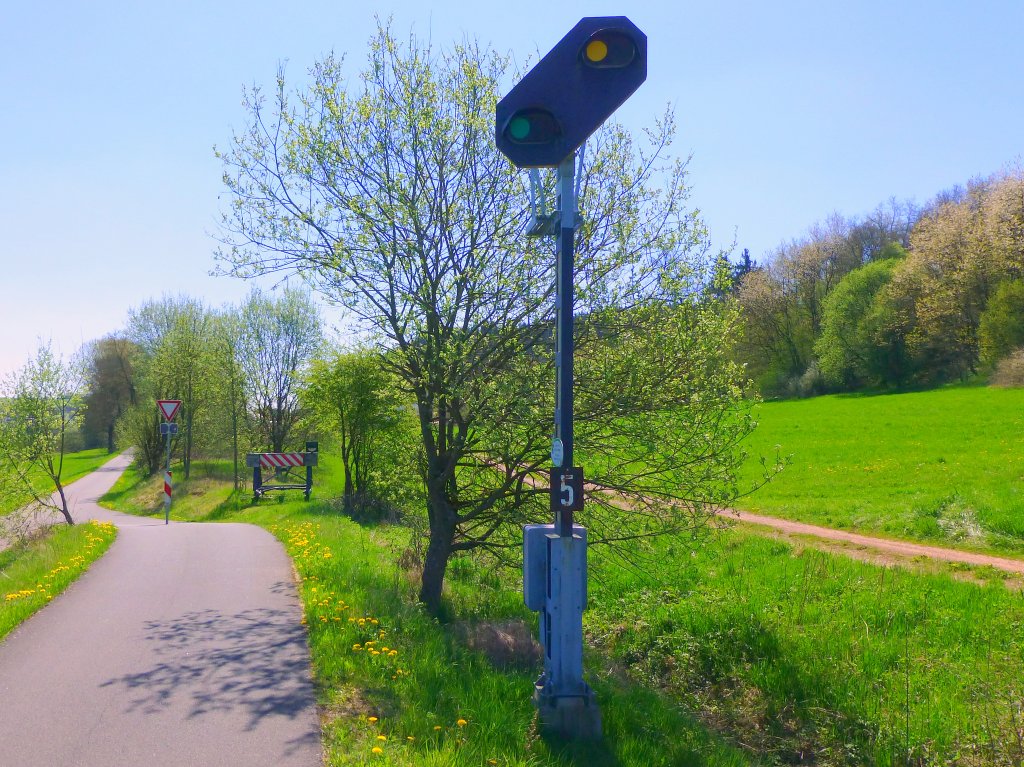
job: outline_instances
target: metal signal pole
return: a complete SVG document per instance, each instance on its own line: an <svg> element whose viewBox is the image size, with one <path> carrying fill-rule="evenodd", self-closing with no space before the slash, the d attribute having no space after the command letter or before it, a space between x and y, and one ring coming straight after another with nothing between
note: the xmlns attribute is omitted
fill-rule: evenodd
<svg viewBox="0 0 1024 767"><path fill-rule="evenodd" d="M541 211L535 210L528 236L556 236L556 406L550 493L554 524L524 526L524 600L529 608L540 612L541 640L545 650L544 672L534 688L542 729L574 739L600 736L600 717L593 694L582 677L582 612L586 605L586 529L574 524L573 514L583 510L584 481L582 468L574 466L573 357L575 231L578 216L575 183L576 149L645 81L647 74L647 36L625 16L582 18L495 106L495 140L497 148L518 167L531 169L531 190L540 195ZM554 217L547 216L538 168L557 168L558 210Z"/></svg>
<svg viewBox="0 0 1024 767"><path fill-rule="evenodd" d="M586 604L586 529L574 524L573 512L583 509L583 468L573 466L574 448L574 337L574 258L577 211L575 188L575 156L573 152L558 165L558 225L556 247L556 403L551 496L554 525L528 526L525 534L528 540L525 567L532 570L532 562L541 560L545 593L540 600L529 594L528 601L541 609L541 632L544 649L544 673L536 684L534 697L544 729L572 739L589 739L601 737L600 713L592 691L583 678L583 638L582 617ZM539 576L531 580L538 585Z"/></svg>
<svg viewBox="0 0 1024 767"><path fill-rule="evenodd" d="M557 200L559 226L556 244L556 390L555 435L562 442L563 466L573 466L574 450L574 391L574 289L575 233L577 210L574 184L575 154L570 154L558 167ZM573 510L556 510L555 522L559 535L572 535Z"/></svg>

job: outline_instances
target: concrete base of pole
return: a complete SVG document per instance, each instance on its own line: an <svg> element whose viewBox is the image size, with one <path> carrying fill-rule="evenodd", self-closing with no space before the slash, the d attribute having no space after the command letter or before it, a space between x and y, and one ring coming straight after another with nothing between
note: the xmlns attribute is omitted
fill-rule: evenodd
<svg viewBox="0 0 1024 767"><path fill-rule="evenodd" d="M542 687L535 687L534 702L538 710L540 730L543 735L574 741L587 740L600 740L602 736L602 727L600 711L593 693L588 688L586 696L572 697L553 697L544 694Z"/></svg>

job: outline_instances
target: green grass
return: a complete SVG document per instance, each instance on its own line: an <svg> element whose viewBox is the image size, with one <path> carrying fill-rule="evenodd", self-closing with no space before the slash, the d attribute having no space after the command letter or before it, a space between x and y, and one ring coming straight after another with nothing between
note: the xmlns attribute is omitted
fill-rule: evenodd
<svg viewBox="0 0 1024 767"><path fill-rule="evenodd" d="M710 726L731 734L772 764L813 762L845 765L962 764L1018 764L1024 753L1017 739L1024 692L1022 681L1024 597L996 580L982 586L948 577L879 567L742 531L732 531L690 556L670 555L662 548L657 578L646 578L601 561L601 550L594 549L588 631L593 641L648 684L671 695Z"/></svg>
<svg viewBox="0 0 1024 767"><path fill-rule="evenodd" d="M190 479L184 480L181 465L172 465L173 479L171 518L180 521L209 521L247 506L252 495L244 491L235 496L232 491L232 468L226 461L193 461ZM164 517L164 489L162 472L146 478L137 465L131 464L99 502L103 507L141 516Z"/></svg>
<svg viewBox="0 0 1024 767"><path fill-rule="evenodd" d="M658 693L605 675L594 684L601 699L606 738L603 744L571 747L548 743L536 736L531 693L537 668L500 669L482 651L470 650L453 624L443 625L426 615L415 602L416 583L394 563L407 532L396 528L368 530L340 517L304 510L301 504L287 503L254 512L249 518L265 525L283 540L300 573L313 661L326 716L324 737L330 764L450 765L454 764L741 765L749 761ZM458 601L460 617L471 625L529 619L518 594L463 568L456 589L464 593Z"/></svg>
<svg viewBox="0 0 1024 767"><path fill-rule="evenodd" d="M831 396L763 404L757 411L758 427L746 446L752 456L773 456L777 445L783 456L792 456L791 464L769 484L737 502L740 508L827 526L964 547L1024 554L1024 390L969 387L879 396ZM746 487L757 478L759 467L750 461L743 480Z"/></svg>
<svg viewBox="0 0 1024 767"><path fill-rule="evenodd" d="M225 486L206 491L196 505L180 507L194 519L249 521L265 526L283 541L297 566L324 720L324 737L329 764L449 765L462 764L541 765L723 765L813 763L822 765L1017 764L1024 756L1018 737L1023 703L1021 631L1024 627L1024 597L993 576L986 585L956 581L951 576L882 568L738 530L723 533L697 549L658 547L646 567L624 568L592 549L589 609L586 616L588 674L600 701L606 737L602 745L569 747L537 738L529 695L539 664L527 654L514 655L510 668L496 664L494 653L469 640L480 626L525 626L535 633L537 619L523 608L518 574L466 556L452 562L447 581L448 622L433 621L415 603L415 574L395 564L416 562L410 530L399 527L363 527L340 516L328 498L336 489L332 459L321 455L320 494L307 504L294 492L249 508ZM153 491L128 480L118 492L123 500Z"/></svg>
<svg viewBox="0 0 1024 767"><path fill-rule="evenodd" d="M62 482L65 486L98 468L116 456L102 448L98 448L65 454L62 475ZM23 491L12 495L6 495L0 498L0 515L7 514L23 506L31 500L30 496ZM53 492L52 482L42 472L36 471L35 476L35 487L47 493Z"/></svg>
<svg viewBox="0 0 1024 767"><path fill-rule="evenodd" d="M113 524L94 522L74 526L60 525L54 527L44 536L0 552L0 639L62 592L97 559L107 550L117 534Z"/></svg>
<svg viewBox="0 0 1024 767"><path fill-rule="evenodd" d="M620 765L703 765L729 767L756 763L662 694L608 671L595 677L607 737L601 745L579 746L549 743L537 737L530 695L538 672L535 662L499 668L481 651L471 649L464 637L470 626L494 623L535 623L535 617L523 607L520 594L494 573L480 577L477 565L468 559L453 563L449 590L458 622L442 623L427 615L416 602L416 578L395 564L403 552L409 556L410 530L398 526L363 527L339 515L330 499L341 487L334 458L322 452L312 502L304 502L300 491L269 496L253 507L247 494L233 495L226 479L218 487L198 471L172 507L172 519L247 521L264 526L281 539L295 563L309 631L312 660L324 716L324 742L329 764L418 765ZM127 472L102 501L103 505L144 514L162 514L154 500L159 480ZM376 656L366 650L366 641L389 649ZM594 667L608 666L598 658Z"/></svg>

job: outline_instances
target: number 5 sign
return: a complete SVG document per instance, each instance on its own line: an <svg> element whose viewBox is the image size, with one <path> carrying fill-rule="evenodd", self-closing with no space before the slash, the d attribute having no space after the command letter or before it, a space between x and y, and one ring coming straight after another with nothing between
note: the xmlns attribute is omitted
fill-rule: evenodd
<svg viewBox="0 0 1024 767"><path fill-rule="evenodd" d="M583 511L584 483L583 469L579 467L554 467L551 472L551 483L550 494L552 511Z"/></svg>

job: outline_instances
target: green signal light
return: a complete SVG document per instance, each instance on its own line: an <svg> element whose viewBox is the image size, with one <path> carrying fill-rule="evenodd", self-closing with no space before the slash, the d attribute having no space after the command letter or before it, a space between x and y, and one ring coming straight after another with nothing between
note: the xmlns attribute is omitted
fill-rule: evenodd
<svg viewBox="0 0 1024 767"><path fill-rule="evenodd" d="M511 138L518 141L524 141L529 135L531 126L528 118L521 116L517 116L510 121L508 130Z"/></svg>
<svg viewBox="0 0 1024 767"><path fill-rule="evenodd" d="M503 132L506 138L510 141L517 144L546 144L554 141L561 137L562 133L561 126L555 117L548 110L536 108L528 108L517 112L509 120Z"/></svg>

